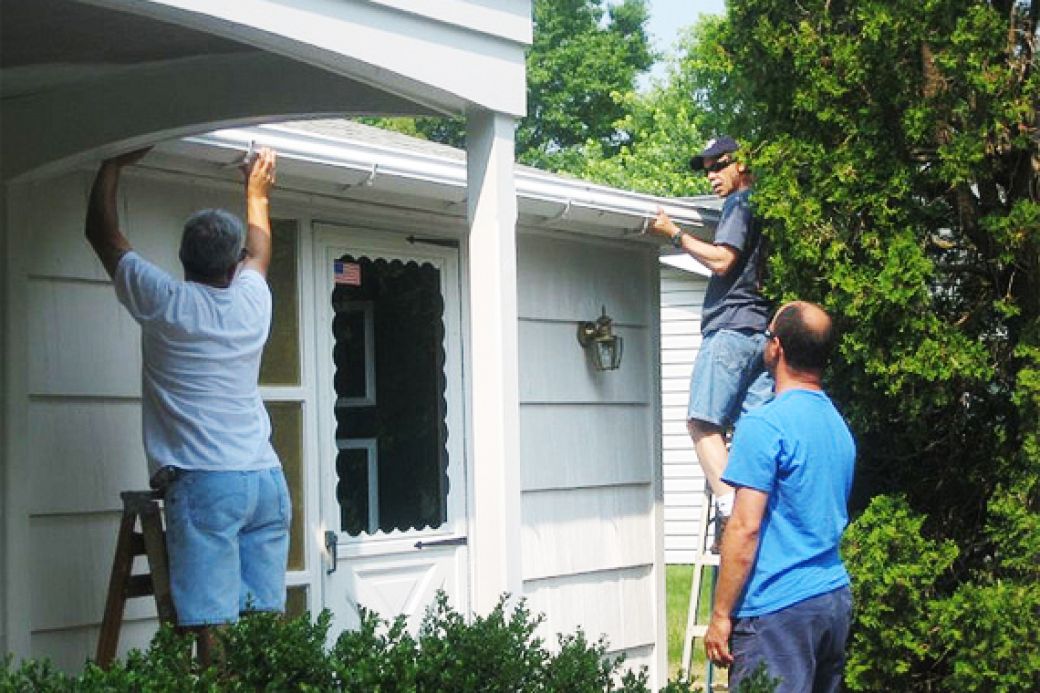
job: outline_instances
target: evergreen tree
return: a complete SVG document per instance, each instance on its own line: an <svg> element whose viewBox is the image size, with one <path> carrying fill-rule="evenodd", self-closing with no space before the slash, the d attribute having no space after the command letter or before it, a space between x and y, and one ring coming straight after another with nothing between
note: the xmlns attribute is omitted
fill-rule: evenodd
<svg viewBox="0 0 1040 693"><path fill-rule="evenodd" d="M858 690L1028 690L1040 684L1040 259L1040 76L1036 68L1038 0L732 0L710 56L719 79L707 85L706 100L739 136L753 143L748 155L757 174L756 203L773 243L770 286L774 297L818 300L836 315L843 332L840 360L829 384L858 434L860 499L881 492L906 495L913 511L927 518L920 532L937 546L956 547L948 567L933 576L931 601L908 623L905 609L893 608L881 619L878 600L906 598L897 579L861 608L849 671L849 686ZM876 516L870 529L852 533L849 553L862 561L865 545L881 536L898 545L900 527L879 528ZM886 578L885 562L853 564L860 586Z"/></svg>

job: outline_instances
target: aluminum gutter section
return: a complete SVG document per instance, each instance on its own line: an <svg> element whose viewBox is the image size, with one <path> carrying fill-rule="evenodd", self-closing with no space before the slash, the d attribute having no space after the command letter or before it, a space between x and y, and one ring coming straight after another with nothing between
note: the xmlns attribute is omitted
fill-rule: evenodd
<svg viewBox="0 0 1040 693"><path fill-rule="evenodd" d="M168 149L181 150L179 144L200 145L210 148L245 152L251 145L274 147L283 161L307 163L365 174L372 178L385 176L465 190L467 178L465 152L459 149L457 158L351 140L340 139L304 132L280 125L264 125L255 127L220 130L204 135L185 138ZM518 199L554 204L562 207L559 216L565 216L573 209L584 209L631 218L630 228L637 230L645 219L655 216L659 205L679 224L689 227L715 226L718 218L717 205L708 200L703 204L630 192L517 166L514 172Z"/></svg>

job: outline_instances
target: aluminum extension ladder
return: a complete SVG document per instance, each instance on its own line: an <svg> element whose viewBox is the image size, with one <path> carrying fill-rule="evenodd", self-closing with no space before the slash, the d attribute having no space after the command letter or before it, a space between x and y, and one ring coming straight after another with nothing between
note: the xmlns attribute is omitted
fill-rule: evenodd
<svg viewBox="0 0 1040 693"><path fill-rule="evenodd" d="M690 595L688 604L681 667L689 676L692 663L693 646L695 638L703 640L709 624L699 622L702 585L706 570L711 584L709 603L709 608L714 600L720 557L709 550L709 530L712 518L713 496L706 482L698 527L698 538L694 556ZM710 660L706 663L705 684L705 691L713 690L715 669L714 665Z"/></svg>

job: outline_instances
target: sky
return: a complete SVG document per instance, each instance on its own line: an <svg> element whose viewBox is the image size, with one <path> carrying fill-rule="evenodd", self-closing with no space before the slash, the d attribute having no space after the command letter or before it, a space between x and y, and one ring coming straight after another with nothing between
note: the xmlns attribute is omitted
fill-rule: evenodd
<svg viewBox="0 0 1040 693"><path fill-rule="evenodd" d="M670 49L677 37L677 30L694 23L701 13L710 13L721 14L725 12L724 0L648 0L650 15L648 27L655 49L661 52ZM659 63L650 71L653 77L663 77L663 65ZM649 82L649 78L641 80L640 87L644 86Z"/></svg>

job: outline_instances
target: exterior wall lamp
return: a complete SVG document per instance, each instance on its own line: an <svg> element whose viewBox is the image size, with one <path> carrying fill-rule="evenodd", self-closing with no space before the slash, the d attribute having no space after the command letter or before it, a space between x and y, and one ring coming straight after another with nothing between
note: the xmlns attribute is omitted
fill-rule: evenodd
<svg viewBox="0 0 1040 693"><path fill-rule="evenodd" d="M607 314L603 305L601 316L594 322L578 322L577 338L581 346L585 349L596 371L615 370L619 368L623 351L623 338L612 333L613 321Z"/></svg>

